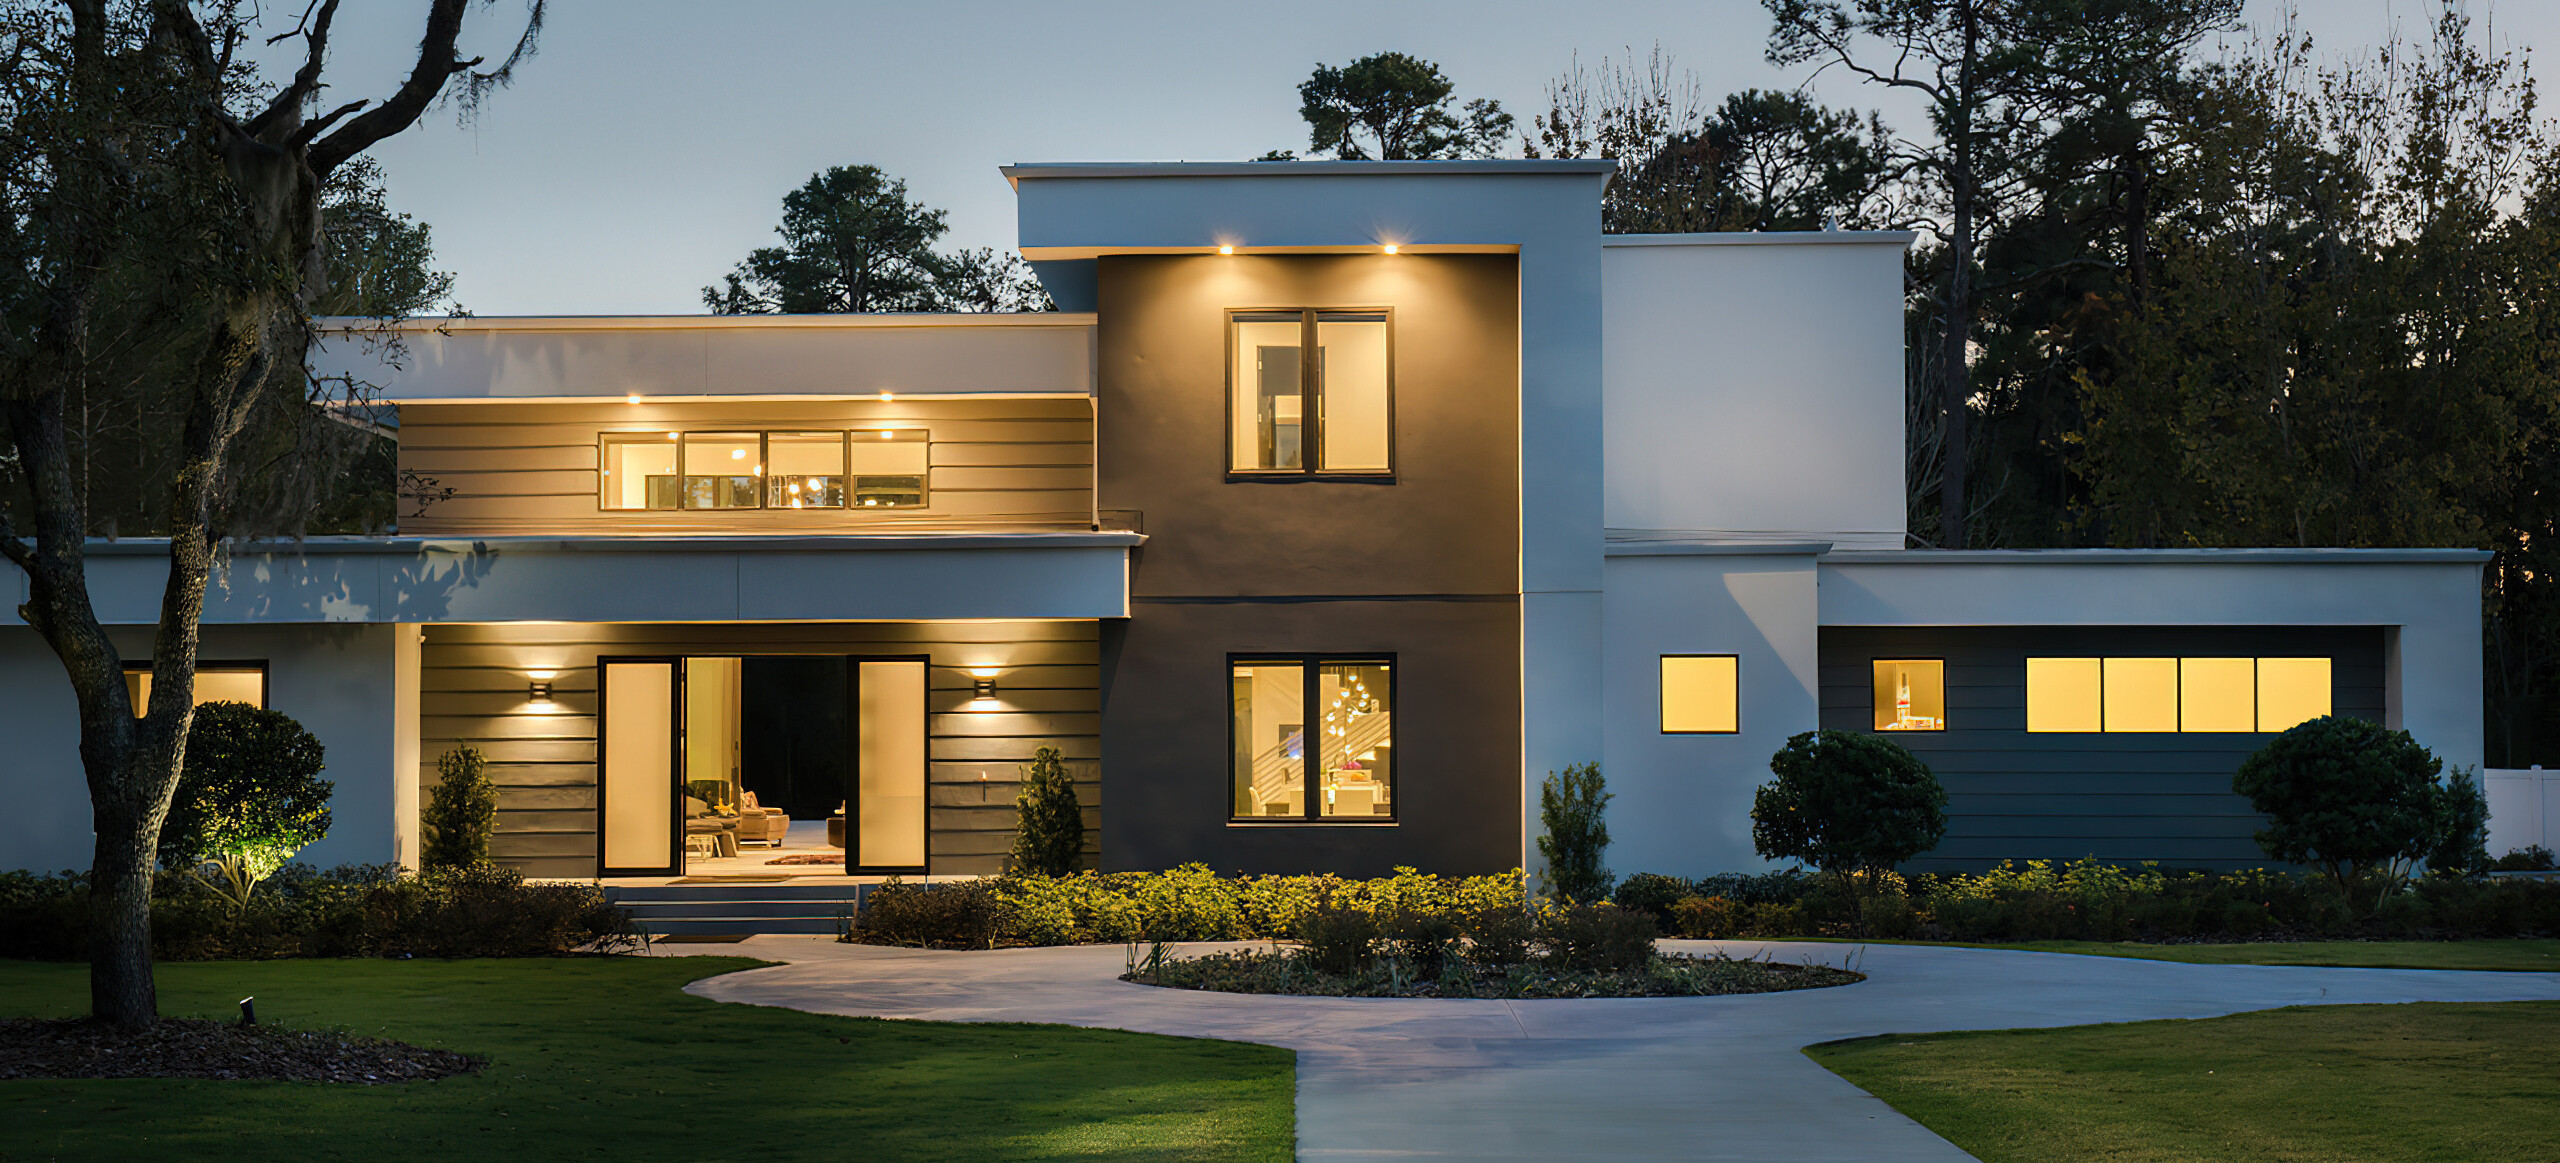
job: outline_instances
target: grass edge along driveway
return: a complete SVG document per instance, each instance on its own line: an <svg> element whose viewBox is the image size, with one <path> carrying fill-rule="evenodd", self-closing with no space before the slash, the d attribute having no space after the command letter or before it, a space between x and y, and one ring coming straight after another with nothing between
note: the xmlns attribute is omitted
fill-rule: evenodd
<svg viewBox="0 0 2560 1163"><path fill-rule="evenodd" d="M770 1160L863 1158L907 1160L1056 1159L1288 1160L1294 1149L1294 1052L1276 1047L1063 1026L889 1021L718 1003L682 992L685 982L766 963L739 958L690 957L439 961L319 960L161 964L161 1012L174 1016L234 1017L239 998L255 994L260 1019L304 1027L332 1027L487 1055L492 1063L482 1074L394 1086L142 1079L0 1081L0 1160L121 1160L137 1158ZM10 1016L69 1017L86 1011L86 965L0 960L0 1005Z"/></svg>
<svg viewBox="0 0 2560 1163"><path fill-rule="evenodd" d="M2045 1163L2054 1159L2119 1163L2420 1163L2560 1159L2560 1070L2560 1001L2285 1007L2221 1017L2037 1029L1887 1035L1806 1047L1806 1055L1987 1163Z"/></svg>
<svg viewBox="0 0 2560 1163"><path fill-rule="evenodd" d="M2203 964L2240 964L2324 967L2547 972L2560 972L2560 939L2485 939L2442 941L2358 941L2350 940L2208 944L2156 944L2133 942L2053 941L1990 943L1878 940L1846 938L1782 938L1843 944L1910 945L2076 954Z"/></svg>

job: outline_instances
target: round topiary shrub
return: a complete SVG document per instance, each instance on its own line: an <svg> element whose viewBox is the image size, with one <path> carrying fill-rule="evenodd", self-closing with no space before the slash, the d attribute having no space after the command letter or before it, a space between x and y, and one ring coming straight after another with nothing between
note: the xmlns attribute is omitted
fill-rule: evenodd
<svg viewBox="0 0 2560 1163"><path fill-rule="evenodd" d="M1765 859L1798 861L1846 879L1851 873L1887 869L1933 848L1944 834L1946 794L1927 765L1896 743L1871 735L1822 729L1795 735L1770 760L1775 779L1756 791L1752 812L1754 847Z"/></svg>
<svg viewBox="0 0 2560 1163"><path fill-rule="evenodd" d="M2240 765L2232 787L2268 819L2254 837L2272 859L2318 868L2344 893L2368 910L2445 838L2452 796L2437 780L2443 764L2407 732L2362 719L2331 716L2310 720L2282 733ZM2358 899L2357 886L2368 886L2370 894Z"/></svg>
<svg viewBox="0 0 2560 1163"><path fill-rule="evenodd" d="M253 888L305 847L326 836L332 820L327 806L335 784L319 778L325 753L319 741L288 715L240 703L214 702L195 708L178 786L160 836L159 856L165 867L187 869L237 907L245 907ZM216 869L216 879L202 876L206 865Z"/></svg>

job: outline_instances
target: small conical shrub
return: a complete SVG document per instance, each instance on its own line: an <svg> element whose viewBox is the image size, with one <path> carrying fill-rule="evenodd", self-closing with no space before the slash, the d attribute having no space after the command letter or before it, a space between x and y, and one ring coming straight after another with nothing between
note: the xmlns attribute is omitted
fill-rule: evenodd
<svg viewBox="0 0 2560 1163"><path fill-rule="evenodd" d="M421 865L425 868L469 868L487 864L490 839L494 829L498 793L485 773L486 759L476 748L466 745L452 748L437 761L442 783L431 790L420 819L422 835Z"/></svg>
<svg viewBox="0 0 2560 1163"><path fill-rule="evenodd" d="M1033 762L1023 770L1023 779L1017 796L1018 826L1011 856L1012 872L1057 877L1074 871L1083 851L1085 827L1073 781L1057 748L1043 746L1036 751Z"/></svg>

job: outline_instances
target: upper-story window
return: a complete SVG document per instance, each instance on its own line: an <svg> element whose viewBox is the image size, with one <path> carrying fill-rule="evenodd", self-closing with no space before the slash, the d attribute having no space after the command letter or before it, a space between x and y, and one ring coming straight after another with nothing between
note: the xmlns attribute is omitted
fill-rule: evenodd
<svg viewBox="0 0 2560 1163"><path fill-rule="evenodd" d="M1392 472L1392 392L1390 314L1382 310L1233 311L1230 315L1229 455L1231 472L1242 475L1302 476L1309 475L1384 476Z"/></svg>
<svg viewBox="0 0 2560 1163"><path fill-rule="evenodd" d="M601 441L600 504L609 510L922 508L926 502L928 433L922 429L879 429L844 431L668 431L604 433Z"/></svg>

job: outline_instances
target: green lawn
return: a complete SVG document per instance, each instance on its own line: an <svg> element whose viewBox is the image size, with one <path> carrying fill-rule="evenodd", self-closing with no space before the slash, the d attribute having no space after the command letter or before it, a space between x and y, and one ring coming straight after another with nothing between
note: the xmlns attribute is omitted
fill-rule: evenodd
<svg viewBox="0 0 2560 1163"><path fill-rule="evenodd" d="M2039 951L2209 964L2241 964L2465 970L2560 972L2560 939L2522 939L2445 941L2328 941L2174 945L2105 942L2053 941L2004 944L1826 939L1834 943L1936 945L1953 947Z"/></svg>
<svg viewBox="0 0 2560 1163"><path fill-rule="evenodd" d="M741 959L689 957L436 962L355 960L164 964L158 973L163 1014L227 1017L252 993L262 1021L335 1027L487 1055L493 1063L483 1074L397 1086L159 1080L0 1081L0 1160L184 1158L555 1160L1289 1159L1293 1150L1294 1054L1282 1048L1055 1026L894 1022L716 1003L679 992L682 983L758 963ZM0 1013L60 1017L86 1012L85 965L0 961Z"/></svg>
<svg viewBox="0 0 2560 1163"><path fill-rule="evenodd" d="M1808 1055L1988 1163L2048 1163L2057 1159L2117 1163L2264 1163L2541 1161L2560 1157L2560 1002L2295 1007L2202 1020L1882 1037L1808 1047Z"/></svg>

